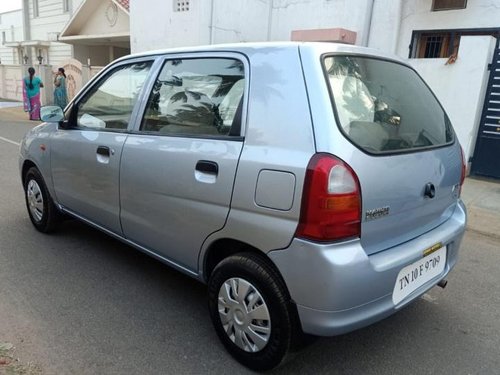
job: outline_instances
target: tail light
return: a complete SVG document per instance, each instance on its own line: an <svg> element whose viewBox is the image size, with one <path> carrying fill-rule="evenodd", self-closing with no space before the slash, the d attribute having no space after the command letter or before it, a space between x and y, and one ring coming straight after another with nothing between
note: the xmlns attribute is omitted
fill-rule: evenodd
<svg viewBox="0 0 500 375"><path fill-rule="evenodd" d="M335 241L360 236L361 228L361 194L358 178L350 166L341 160L329 154L315 154L310 161L306 173L299 224L295 235L301 238L323 242Z"/></svg>
<svg viewBox="0 0 500 375"><path fill-rule="evenodd" d="M462 189L463 184L465 179L466 173L466 165L464 153L462 147L460 147L461 155L461 175L459 192L459 196L460 196Z"/></svg>

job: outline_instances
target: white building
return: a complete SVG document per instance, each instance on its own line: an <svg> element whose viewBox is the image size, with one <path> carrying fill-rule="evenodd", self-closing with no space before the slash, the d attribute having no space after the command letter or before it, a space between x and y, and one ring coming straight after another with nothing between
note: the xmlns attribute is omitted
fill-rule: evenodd
<svg viewBox="0 0 500 375"><path fill-rule="evenodd" d="M449 114L463 148L466 160L472 162L471 171L477 174L500 178L500 150L500 50L498 46L500 35L500 0L257 0L226 1L222 0L136 0L131 2L130 27L132 52L180 46L254 41L305 40L335 41L371 47L395 54L408 60L428 82Z"/></svg>
<svg viewBox="0 0 500 375"><path fill-rule="evenodd" d="M57 65L73 56L71 46L57 42L59 32L68 21L71 16L73 9L79 5L82 0L23 0L22 5L22 24L24 32L24 37L6 44L9 47L17 51L18 55L22 56L22 63L26 65L49 64Z"/></svg>
<svg viewBox="0 0 500 375"><path fill-rule="evenodd" d="M70 98L80 89L85 82L105 65L117 58L130 53L129 28L129 0L23 0L21 10L0 15L0 37L4 37L0 50L0 98L21 99L21 80L28 66L34 66L46 85L42 93L42 103L47 104L52 101L52 73L62 66L67 70L68 94Z"/></svg>
<svg viewBox="0 0 500 375"><path fill-rule="evenodd" d="M21 61L21 55L11 48L4 46L7 43L23 40L23 35L22 10L15 10L0 14L0 63L5 64L19 64Z"/></svg>
<svg viewBox="0 0 500 375"><path fill-rule="evenodd" d="M24 38L11 41L6 46L16 49L23 58L24 65L48 64L54 66L64 65L69 59L77 58L82 64L90 61L94 65L105 65L117 57L130 52L129 41L129 27L128 0L23 0L22 19L22 25L24 29Z"/></svg>

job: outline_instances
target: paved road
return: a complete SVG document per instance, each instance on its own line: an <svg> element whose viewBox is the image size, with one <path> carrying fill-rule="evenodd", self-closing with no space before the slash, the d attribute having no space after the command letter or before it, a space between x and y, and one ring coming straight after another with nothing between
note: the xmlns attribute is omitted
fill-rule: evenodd
<svg viewBox="0 0 500 375"><path fill-rule="evenodd" d="M204 286L144 255L78 222L66 222L55 235L43 235L33 229L26 213L17 168L18 147L14 144L34 124L29 122L2 122L0 117L0 281L0 341L15 344L15 354L22 363L35 363L46 374L197 374L206 373L223 374L248 373L228 356L219 343L211 326L207 312ZM344 336L318 340L275 373L358 374L498 374L500 370L500 241L468 232L463 243L461 261L449 279L446 290L435 288L421 299L394 316L368 328Z"/></svg>

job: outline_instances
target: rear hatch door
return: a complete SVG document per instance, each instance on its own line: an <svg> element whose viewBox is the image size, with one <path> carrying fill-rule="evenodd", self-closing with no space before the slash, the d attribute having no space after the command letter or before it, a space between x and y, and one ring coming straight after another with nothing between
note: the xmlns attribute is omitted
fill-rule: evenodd
<svg viewBox="0 0 500 375"><path fill-rule="evenodd" d="M461 150L447 115L429 88L414 70L404 64L372 57L339 54L322 57L323 65L331 96L338 128L350 145L337 150L336 155L344 159L355 171L360 181L362 200L361 242L366 252L372 254L412 239L440 225L450 217L456 205L459 194L462 161Z"/></svg>

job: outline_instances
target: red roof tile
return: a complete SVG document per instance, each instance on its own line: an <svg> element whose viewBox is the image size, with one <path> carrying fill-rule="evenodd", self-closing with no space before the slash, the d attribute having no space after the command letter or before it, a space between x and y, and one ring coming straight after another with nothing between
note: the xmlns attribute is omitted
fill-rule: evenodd
<svg viewBox="0 0 500 375"><path fill-rule="evenodd" d="M118 4L122 6L122 7L128 11L129 11L129 0L113 0Z"/></svg>

